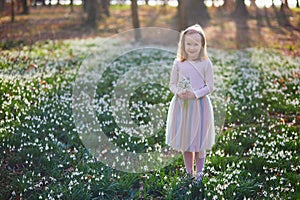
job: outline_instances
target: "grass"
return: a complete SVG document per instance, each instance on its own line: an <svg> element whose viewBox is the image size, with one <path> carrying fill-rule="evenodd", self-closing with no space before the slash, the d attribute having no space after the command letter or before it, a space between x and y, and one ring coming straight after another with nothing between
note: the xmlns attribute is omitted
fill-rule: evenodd
<svg viewBox="0 0 300 200"><path fill-rule="evenodd" d="M300 8L292 8L292 10L298 13L299 11L300 13Z"/></svg>
<svg viewBox="0 0 300 200"><path fill-rule="evenodd" d="M300 195L299 154L299 126L300 122L299 103L299 58L284 57L273 51L258 49L250 49L230 52L210 49L209 53L213 62L216 77L222 77L223 83L216 82L217 86L226 88L226 116L223 130L218 136L217 143L207 157L205 167L205 175L201 184L194 185L185 175L184 163L181 157L164 167L152 172L134 173L123 172L111 168L96 160L83 144L72 114L74 107L72 100L74 82L78 75L78 68L100 39L96 38L85 40L53 41L35 44L30 49L26 46L19 50L2 51L0 58L1 77L0 82L1 103L0 122L1 126L0 165L0 199L20 198L29 199L193 199L214 199L218 198L233 199L298 199ZM129 70L138 73L137 69L153 62L166 64L168 70L159 72L167 78L174 55L153 49L145 49L127 54L114 61L114 65L106 70L103 79L98 83L95 98L100 100L95 102L97 117L107 137L114 143L130 151L145 152L164 147L164 130L144 140L124 134L112 116L110 98L102 98L106 95L110 95L116 81L120 81ZM166 113L171 94L158 84L149 84L133 91L130 100L130 113L136 124L148 124L150 117L148 104L163 104L162 112ZM212 96L213 100L222 93L215 92ZM143 113L140 117L136 119L137 113ZM221 108L215 107L215 114ZM81 81L88 83L89 79ZM89 128L93 132L93 125ZM93 68L102 66L94 65ZM143 76L134 75L139 78Z"/></svg>

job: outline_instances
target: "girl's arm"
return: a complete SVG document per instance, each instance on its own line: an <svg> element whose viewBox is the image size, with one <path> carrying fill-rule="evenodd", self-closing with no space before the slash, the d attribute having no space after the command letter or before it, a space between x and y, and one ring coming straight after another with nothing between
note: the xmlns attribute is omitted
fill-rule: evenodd
<svg viewBox="0 0 300 200"><path fill-rule="evenodd" d="M206 85L200 89L194 91L196 98L200 98L211 93L213 91L214 83L213 72L212 68L212 64L210 60L209 61L207 65L206 65L204 77Z"/></svg>
<svg viewBox="0 0 300 200"><path fill-rule="evenodd" d="M178 86L177 88L178 78L178 61L175 60L171 71L171 74L169 86L170 89L175 95L178 94L179 90Z"/></svg>

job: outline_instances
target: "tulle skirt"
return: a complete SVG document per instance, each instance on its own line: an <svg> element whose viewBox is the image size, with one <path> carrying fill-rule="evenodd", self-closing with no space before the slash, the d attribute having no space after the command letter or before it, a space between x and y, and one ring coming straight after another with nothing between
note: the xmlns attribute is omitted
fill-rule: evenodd
<svg viewBox="0 0 300 200"><path fill-rule="evenodd" d="M171 101L168 112L166 130L166 143L171 147L176 150L186 151L191 152L204 152L211 149L215 142L215 134L214 123L213 110L209 96L205 96L201 98L197 99L193 99L183 100L175 95Z"/></svg>

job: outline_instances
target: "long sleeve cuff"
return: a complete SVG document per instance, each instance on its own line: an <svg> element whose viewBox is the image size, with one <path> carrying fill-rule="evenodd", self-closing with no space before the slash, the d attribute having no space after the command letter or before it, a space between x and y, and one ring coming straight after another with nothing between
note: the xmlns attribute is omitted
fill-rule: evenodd
<svg viewBox="0 0 300 200"><path fill-rule="evenodd" d="M209 94L210 92L208 86L204 86L203 88L196 90L194 90L194 95L195 93L196 98L200 98L204 96Z"/></svg>

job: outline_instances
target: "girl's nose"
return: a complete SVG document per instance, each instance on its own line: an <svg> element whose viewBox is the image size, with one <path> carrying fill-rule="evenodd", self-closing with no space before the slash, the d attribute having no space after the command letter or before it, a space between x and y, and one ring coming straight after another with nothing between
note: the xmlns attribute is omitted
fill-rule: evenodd
<svg viewBox="0 0 300 200"><path fill-rule="evenodd" d="M198 48L193 46L192 46L191 45L190 50L196 50Z"/></svg>

